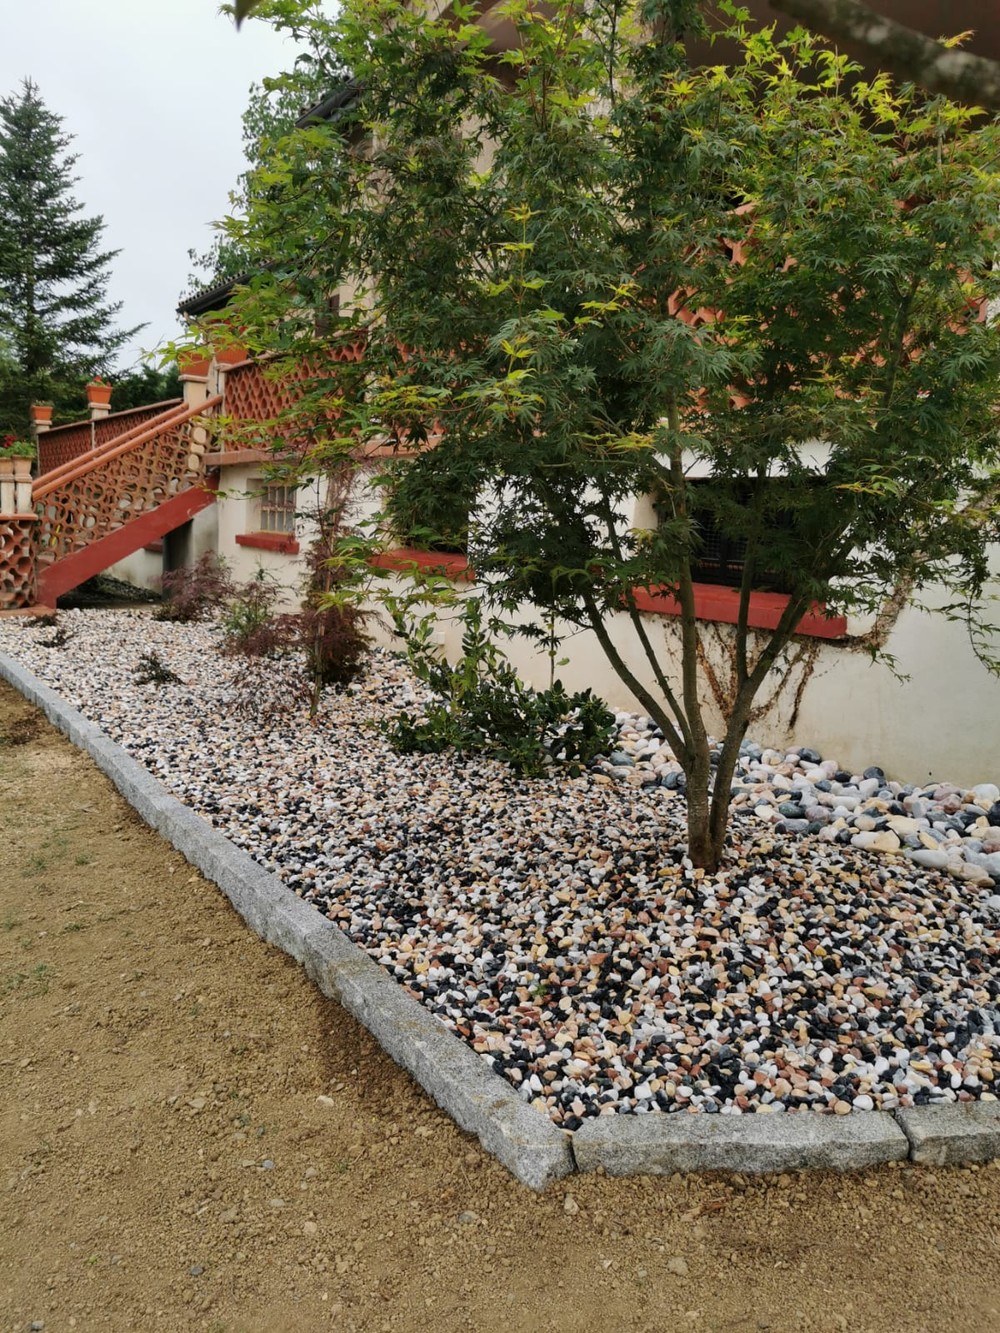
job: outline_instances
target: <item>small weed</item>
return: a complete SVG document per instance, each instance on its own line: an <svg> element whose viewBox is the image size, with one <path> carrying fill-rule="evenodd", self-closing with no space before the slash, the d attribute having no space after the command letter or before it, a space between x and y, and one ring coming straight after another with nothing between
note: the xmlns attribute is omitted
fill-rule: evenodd
<svg viewBox="0 0 1000 1333"><path fill-rule="evenodd" d="M62 626L57 626L49 639L39 639L39 646L52 649L62 649L74 636Z"/></svg>
<svg viewBox="0 0 1000 1333"><path fill-rule="evenodd" d="M48 964L43 962L34 966L29 973L19 972L12 973L0 980L0 993L9 994L23 990L26 996L32 998L47 994L50 982L55 970Z"/></svg>
<svg viewBox="0 0 1000 1333"><path fill-rule="evenodd" d="M75 864L78 866L85 866L91 864L93 859L91 855L87 853L79 853L75 858Z"/></svg>
<svg viewBox="0 0 1000 1333"><path fill-rule="evenodd" d="M23 924L22 920L15 916L14 912L7 912L0 923L0 925L5 931L10 931L18 927Z"/></svg>
<svg viewBox="0 0 1000 1333"><path fill-rule="evenodd" d="M25 863L23 874L34 877L42 875L48 870L49 866L47 858L40 853L36 853Z"/></svg>
<svg viewBox="0 0 1000 1333"><path fill-rule="evenodd" d="M54 968L43 962L38 964L32 969L31 978L33 985L33 994L42 995L48 992L50 980L54 974Z"/></svg>
<svg viewBox="0 0 1000 1333"><path fill-rule="evenodd" d="M136 683L162 685L183 683L179 677L167 666L154 649L141 655L133 676Z"/></svg>
<svg viewBox="0 0 1000 1333"><path fill-rule="evenodd" d="M63 927L63 933L73 933L82 931L84 928L82 924L78 922L70 922Z"/></svg>
<svg viewBox="0 0 1000 1333"><path fill-rule="evenodd" d="M0 732L0 744L6 744L12 746L20 746L30 743L38 736L40 728L40 720L33 714L17 719L7 725L6 731Z"/></svg>
<svg viewBox="0 0 1000 1333"><path fill-rule="evenodd" d="M337 1160L334 1166L334 1169L337 1174L343 1175L349 1172L351 1164L350 1159L346 1158L342 1158Z"/></svg>
<svg viewBox="0 0 1000 1333"><path fill-rule="evenodd" d="M203 1007L199 1002L195 1001L191 1005L188 1012L192 1018L197 1018L203 1013Z"/></svg>

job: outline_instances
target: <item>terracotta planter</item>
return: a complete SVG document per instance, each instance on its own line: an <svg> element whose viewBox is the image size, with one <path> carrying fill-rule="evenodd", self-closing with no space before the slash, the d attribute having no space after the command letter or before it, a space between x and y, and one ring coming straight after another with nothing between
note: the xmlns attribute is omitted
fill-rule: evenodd
<svg viewBox="0 0 1000 1333"><path fill-rule="evenodd" d="M88 403L91 407L96 406L106 406L110 404L112 390L112 386L108 384L89 383L86 387Z"/></svg>
<svg viewBox="0 0 1000 1333"><path fill-rule="evenodd" d="M207 376L211 362L211 356L202 352L192 352L186 354L182 353L179 358L178 365L181 378L188 377L202 379Z"/></svg>
<svg viewBox="0 0 1000 1333"><path fill-rule="evenodd" d="M53 412L52 405L33 404L30 409L32 420L35 425L42 425L47 426L51 424Z"/></svg>
<svg viewBox="0 0 1000 1333"><path fill-rule="evenodd" d="M239 364L247 359L247 350L238 346L231 346L215 350L215 359L218 364L228 366Z"/></svg>
<svg viewBox="0 0 1000 1333"><path fill-rule="evenodd" d="M10 460L13 466L14 480L19 481L31 480L32 459L28 457L15 457Z"/></svg>

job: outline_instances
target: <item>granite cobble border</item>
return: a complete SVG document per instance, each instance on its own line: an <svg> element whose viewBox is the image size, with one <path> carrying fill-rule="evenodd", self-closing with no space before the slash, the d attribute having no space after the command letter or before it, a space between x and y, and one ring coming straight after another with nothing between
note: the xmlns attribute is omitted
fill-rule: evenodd
<svg viewBox="0 0 1000 1333"><path fill-rule="evenodd" d="M0 674L78 747L89 754L139 815L224 893L253 932L298 961L323 994L339 1002L463 1129L469 1131L523 1183L537 1191L574 1171L602 1170L612 1175L721 1170L755 1173L807 1169L853 1170L904 1159L935 1166L1000 1157L1000 1102L827 1116L775 1114L736 1117L700 1115L599 1116L572 1134L557 1127L541 1112L522 1101L513 1088L316 909L290 892L279 880L173 796L135 760L45 684L11 658L0 653Z"/></svg>

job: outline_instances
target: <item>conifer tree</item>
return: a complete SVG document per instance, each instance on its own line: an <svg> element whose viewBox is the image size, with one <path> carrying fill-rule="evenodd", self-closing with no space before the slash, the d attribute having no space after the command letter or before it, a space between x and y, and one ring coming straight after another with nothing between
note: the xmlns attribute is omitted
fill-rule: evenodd
<svg viewBox="0 0 1000 1333"><path fill-rule="evenodd" d="M68 151L73 138L62 131L62 118L47 109L31 79L24 81L19 94L0 99L0 343L7 349L0 378L0 429L23 433L27 427L27 408L30 401L51 400L58 406L74 396L89 376L110 372L116 351L139 329L120 330L114 323L122 305L106 300L110 266L118 252L100 249L104 225L102 216L85 217L72 191L79 178L73 174L78 156Z"/></svg>

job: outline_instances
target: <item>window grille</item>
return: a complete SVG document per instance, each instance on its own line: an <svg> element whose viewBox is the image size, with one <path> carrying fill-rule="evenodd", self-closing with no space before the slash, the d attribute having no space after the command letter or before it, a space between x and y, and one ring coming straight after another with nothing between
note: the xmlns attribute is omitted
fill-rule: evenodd
<svg viewBox="0 0 1000 1333"><path fill-rule="evenodd" d="M267 484L262 487L260 498L259 523L258 531L290 534L295 532L296 486L277 484Z"/></svg>
<svg viewBox="0 0 1000 1333"><path fill-rule="evenodd" d="M743 537L726 532L719 517L706 506L696 504L695 511L700 541L692 561L692 577L695 582L738 588L742 583L748 541ZM779 592L791 592L789 577L779 569L758 569L754 585L756 589ZM769 519L775 530L792 530L793 516L791 510L777 508ZM711 483L706 481L695 485L707 487Z"/></svg>

